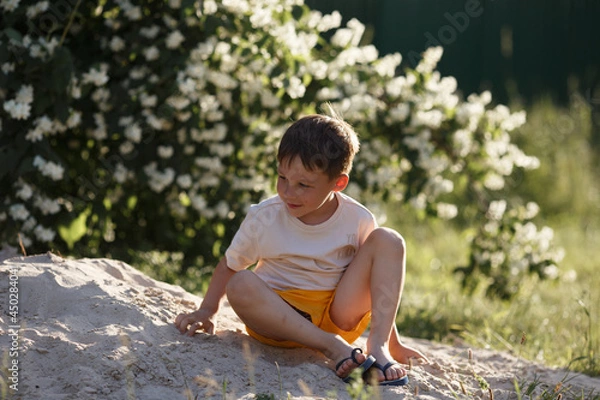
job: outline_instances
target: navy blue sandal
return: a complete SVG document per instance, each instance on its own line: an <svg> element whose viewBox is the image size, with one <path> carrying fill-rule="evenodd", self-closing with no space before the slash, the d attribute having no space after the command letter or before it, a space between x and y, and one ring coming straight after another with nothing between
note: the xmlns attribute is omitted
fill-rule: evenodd
<svg viewBox="0 0 600 400"><path fill-rule="evenodd" d="M351 356L344 359L337 363L335 368L336 372L343 363L348 360L351 360L359 366L355 369L361 370L361 375L363 374L370 368L374 365L376 365L376 360L373 356L369 355L363 363L358 362L355 355L358 353L363 353L362 349L358 348L354 348L351 353ZM341 379L346 383L351 383L354 379L352 371L348 376Z"/></svg>
<svg viewBox="0 0 600 400"><path fill-rule="evenodd" d="M378 382L378 385L383 386L405 386L408 382L408 376L406 375L401 378L394 380L387 380L381 381L383 382ZM400 363L395 362L389 362L383 366L380 364L375 362L372 366L378 369L383 372L384 378L385 379L385 372L391 367Z"/></svg>

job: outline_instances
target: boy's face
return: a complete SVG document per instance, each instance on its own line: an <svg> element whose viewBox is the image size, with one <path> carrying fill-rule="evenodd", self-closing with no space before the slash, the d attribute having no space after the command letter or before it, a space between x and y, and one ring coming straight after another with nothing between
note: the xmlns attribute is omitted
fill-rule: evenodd
<svg viewBox="0 0 600 400"><path fill-rule="evenodd" d="M291 162L284 160L278 167L277 193L286 205L289 213L306 224L312 225L324 222L334 213L337 207L337 202L333 192L343 190L348 182L348 176L344 174L337 178L330 180L328 175L321 171L311 171L306 169L299 157L295 157Z"/></svg>

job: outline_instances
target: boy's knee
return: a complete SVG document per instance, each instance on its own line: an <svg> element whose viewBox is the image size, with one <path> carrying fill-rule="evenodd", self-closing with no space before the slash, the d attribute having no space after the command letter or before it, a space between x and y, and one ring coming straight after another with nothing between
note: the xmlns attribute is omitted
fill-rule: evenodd
<svg viewBox="0 0 600 400"><path fill-rule="evenodd" d="M248 293L254 286L250 283L254 276L254 272L246 270L242 270L235 273L229 280L226 286L226 292L228 299L230 302L245 298Z"/></svg>
<svg viewBox="0 0 600 400"><path fill-rule="evenodd" d="M398 232L393 229L384 227L380 227L371 232L368 239L374 241L376 244L404 251L405 247L405 240Z"/></svg>

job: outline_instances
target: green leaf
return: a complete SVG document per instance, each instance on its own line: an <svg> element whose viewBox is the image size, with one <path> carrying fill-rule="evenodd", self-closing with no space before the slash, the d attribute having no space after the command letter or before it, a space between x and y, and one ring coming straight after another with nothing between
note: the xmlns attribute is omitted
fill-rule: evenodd
<svg viewBox="0 0 600 400"><path fill-rule="evenodd" d="M69 112L69 108L67 102L66 102L61 99L61 100L55 102L54 105L54 111L57 118L63 123L65 123L69 117L70 113Z"/></svg>
<svg viewBox="0 0 600 400"><path fill-rule="evenodd" d="M12 28L6 28L5 30L4 28L4 33L8 38L13 40L19 43L22 43L23 37L21 33L16 30Z"/></svg>
<svg viewBox="0 0 600 400"><path fill-rule="evenodd" d="M60 47L55 50L51 63L52 77L52 83L51 87L56 93L63 94L71 81L73 70L73 62L71 54L69 50L63 47Z"/></svg>
<svg viewBox="0 0 600 400"><path fill-rule="evenodd" d="M67 226L61 224L58 228L58 232L60 236L67 244L69 249L72 250L75 243L79 241L85 234L87 230L87 226L86 223L91 211L89 207L84 211Z"/></svg>

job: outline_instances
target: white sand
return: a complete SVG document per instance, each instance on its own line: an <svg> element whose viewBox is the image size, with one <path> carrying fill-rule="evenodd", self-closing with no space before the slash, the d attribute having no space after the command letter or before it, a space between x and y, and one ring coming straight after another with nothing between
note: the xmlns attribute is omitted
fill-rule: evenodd
<svg viewBox="0 0 600 400"><path fill-rule="evenodd" d="M191 338L181 335L171 323L178 313L195 309L202 300L178 287L155 281L122 262L106 259L67 260L51 254L35 256L11 258L0 264L0 303L3 311L0 317L0 332L3 357L3 375L14 360L18 360L18 392L8 392L9 397L28 399L201 399L214 398L241 399L253 399L256 394L274 394L276 398L310 399L327 398L349 399L346 385L336 377L323 356L309 349L278 349L263 345L249 338L233 311L225 304L220 313L218 332L213 336L199 334ZM510 354L437 344L428 341L405 338L406 343L424 351L432 362L428 365L416 365L409 371L410 383L404 387L378 389L381 399L423 399L490 398L489 391L480 389L478 378L490 384L494 399L516 399L514 380L546 383L538 386L537 394L562 382L567 389L564 399L587 393L600 394L600 379L548 368L520 360ZM18 355L10 355L12 321L8 312L10 272L18 275L19 312L18 321ZM364 347L364 337L356 344Z"/></svg>

